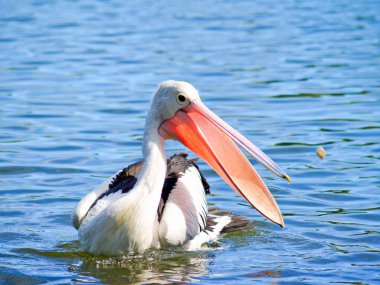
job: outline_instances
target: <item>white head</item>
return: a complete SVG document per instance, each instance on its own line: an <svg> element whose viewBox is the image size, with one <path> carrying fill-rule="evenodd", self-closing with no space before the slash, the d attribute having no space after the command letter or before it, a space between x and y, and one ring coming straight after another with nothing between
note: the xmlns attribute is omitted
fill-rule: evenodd
<svg viewBox="0 0 380 285"><path fill-rule="evenodd" d="M153 100L151 105L150 116L161 122L172 117L177 111L193 102L197 99L200 99L198 92L191 84L186 82L182 81L167 80L159 84L157 89L154 94Z"/></svg>

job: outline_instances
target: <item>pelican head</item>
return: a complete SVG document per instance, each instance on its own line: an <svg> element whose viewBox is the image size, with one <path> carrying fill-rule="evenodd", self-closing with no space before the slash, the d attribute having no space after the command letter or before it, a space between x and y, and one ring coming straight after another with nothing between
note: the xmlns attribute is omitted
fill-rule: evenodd
<svg viewBox="0 0 380 285"><path fill-rule="evenodd" d="M161 122L172 117L177 111L186 106L190 103L200 98L197 90L189 83L182 81L167 80L161 83L154 94L153 99L151 106L151 113L155 118Z"/></svg>
<svg viewBox="0 0 380 285"><path fill-rule="evenodd" d="M186 82L169 80L160 84L154 95L150 115L160 122L157 133L164 139L170 139L179 141L203 159L240 195L263 215L276 224L284 226L282 215L277 203L259 175L239 148L239 146L248 152L251 156L268 169L278 176L289 180L289 176L256 146L207 108L202 102L196 89L190 84Z"/></svg>

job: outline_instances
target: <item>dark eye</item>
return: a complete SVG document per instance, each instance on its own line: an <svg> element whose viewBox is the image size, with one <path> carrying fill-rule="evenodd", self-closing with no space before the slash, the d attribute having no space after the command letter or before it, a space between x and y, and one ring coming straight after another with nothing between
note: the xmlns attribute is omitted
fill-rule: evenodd
<svg viewBox="0 0 380 285"><path fill-rule="evenodd" d="M182 93L178 93L177 96L177 102L182 105L186 104L188 100L187 96Z"/></svg>

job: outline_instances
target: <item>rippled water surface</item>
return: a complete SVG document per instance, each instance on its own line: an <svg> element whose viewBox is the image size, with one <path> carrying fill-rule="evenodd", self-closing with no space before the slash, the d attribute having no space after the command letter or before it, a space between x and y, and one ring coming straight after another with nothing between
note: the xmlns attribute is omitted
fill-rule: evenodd
<svg viewBox="0 0 380 285"><path fill-rule="evenodd" d="M89 283L104 284L191 282L206 284L323 284L330 283L380 284L380 79L380 1L266 1L229 1L185 3L144 1L131 5L124 1L0 1L0 284L41 284ZM80 198L114 172L141 158L141 143L144 121L151 95L157 84L165 79L182 79L194 84L209 107L268 153L293 179L289 186L254 162L282 209L287 227L282 229L264 219L224 183L204 162L199 163L213 188L209 201L219 207L248 217L256 225L256 229L227 236L204 251L187 253L163 251L121 258L94 258L80 250L76 232L70 223L71 210ZM168 143L167 150L170 154L184 150L180 144ZM314 152L319 145L327 150L327 157L321 160Z"/></svg>

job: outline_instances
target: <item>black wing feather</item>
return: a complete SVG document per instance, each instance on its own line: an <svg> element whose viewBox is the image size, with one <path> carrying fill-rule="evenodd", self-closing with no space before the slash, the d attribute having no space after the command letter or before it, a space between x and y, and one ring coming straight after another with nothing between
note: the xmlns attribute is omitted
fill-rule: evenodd
<svg viewBox="0 0 380 285"><path fill-rule="evenodd" d="M161 200L158 209L158 215L160 220L162 212L172 190L174 189L178 179L185 173L186 169L192 166L196 167L199 171L199 167L196 163L197 159L188 160L185 152L171 156L167 161L167 169L166 176L161 195ZM93 208L99 200L111 194L121 191L121 193L128 193L135 185L144 163L144 161L139 161L125 168L116 175L109 184L108 190L99 196L94 202L89 209ZM200 174L204 190L206 194L210 194L210 187L203 175L199 172Z"/></svg>

